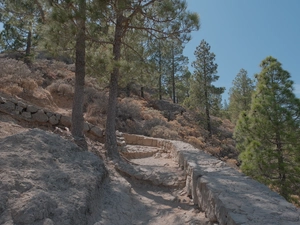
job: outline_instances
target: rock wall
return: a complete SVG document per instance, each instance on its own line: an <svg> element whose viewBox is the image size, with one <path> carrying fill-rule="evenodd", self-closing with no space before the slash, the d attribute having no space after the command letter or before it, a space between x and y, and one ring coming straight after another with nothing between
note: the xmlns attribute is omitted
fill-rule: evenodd
<svg viewBox="0 0 300 225"><path fill-rule="evenodd" d="M194 202L204 211L211 222L217 222L222 225L256 225L260 224L269 225L300 225L300 210L290 203L286 201L283 197L269 189L268 187L256 181L228 166L223 162L195 148L189 144L178 141L171 141L135 135L124 134L125 140L127 144L133 144L144 145L163 148L172 151L173 159L178 162L181 168L185 171L186 177L186 188L190 196L192 196Z"/></svg>
<svg viewBox="0 0 300 225"><path fill-rule="evenodd" d="M0 96L0 112L12 115L15 118L19 120L23 120L28 122L32 122L46 125L54 127L66 127L71 128L71 118L67 116L62 115L58 113L51 112L42 108L35 106L13 98L5 98ZM96 126L86 122L84 124L84 133L89 136L97 138L97 140L102 141L104 140L103 136L104 134L103 130Z"/></svg>

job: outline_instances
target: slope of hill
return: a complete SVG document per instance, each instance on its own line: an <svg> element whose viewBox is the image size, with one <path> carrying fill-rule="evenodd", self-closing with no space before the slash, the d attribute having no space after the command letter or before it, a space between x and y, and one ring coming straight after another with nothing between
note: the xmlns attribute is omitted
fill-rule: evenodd
<svg viewBox="0 0 300 225"><path fill-rule="evenodd" d="M227 162L232 166L237 167L237 153L232 137L234 125L228 120L222 120L212 116L213 124L213 137L210 139L202 124L205 119L194 112L188 111L179 105L170 103L168 100L157 100L147 92L144 99L140 97L138 87L133 87L128 97L128 90L119 90L117 117L117 130L124 132L168 139L181 140L189 143ZM47 108L51 111L62 114L67 116L71 116L72 100L74 89L74 65L68 65L64 63L52 60L36 60L30 69L26 64L16 60L7 58L0 58L0 65L3 69L0 73L1 82L0 87L0 92L20 98L38 106ZM99 85L96 78L87 77L86 81L84 106L85 120L101 128L105 128L106 110L108 99L108 91L106 87Z"/></svg>

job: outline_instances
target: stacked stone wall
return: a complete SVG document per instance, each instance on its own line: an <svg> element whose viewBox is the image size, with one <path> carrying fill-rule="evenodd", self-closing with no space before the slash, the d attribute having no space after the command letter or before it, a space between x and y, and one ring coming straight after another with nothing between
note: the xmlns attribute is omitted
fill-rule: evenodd
<svg viewBox="0 0 300 225"><path fill-rule="evenodd" d="M21 121L25 121L42 125L46 125L52 127L60 127L65 128L63 127L71 128L71 117L67 116L57 113L52 112L34 105L25 103L25 102L12 98L8 98L0 97L0 112L11 115L16 119ZM104 133L102 129L96 126L86 122L84 124L84 133L89 136L97 138L97 140L101 141L105 140L103 139Z"/></svg>

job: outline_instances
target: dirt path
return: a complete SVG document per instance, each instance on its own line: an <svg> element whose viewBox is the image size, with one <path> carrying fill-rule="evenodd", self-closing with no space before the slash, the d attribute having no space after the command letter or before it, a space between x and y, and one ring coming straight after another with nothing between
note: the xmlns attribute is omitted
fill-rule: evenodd
<svg viewBox="0 0 300 225"><path fill-rule="evenodd" d="M187 195L184 188L168 187L159 186L155 185L150 182L138 180L132 177L122 176L111 168L108 182L104 189L101 207L99 208L99 212L101 212L101 218L95 225L106 225L110 224L119 225L181 225L185 224L192 225L206 225L210 224L204 213L199 210L193 203L191 199ZM153 166L156 170L159 166L163 170L167 168L169 170L178 171L178 165L171 159L162 157L158 158L152 157L137 159L133 159L130 161L141 166L143 166L148 169Z"/></svg>
<svg viewBox="0 0 300 225"><path fill-rule="evenodd" d="M134 203L134 210L135 224L139 225L146 224L150 225L163 224L172 224L176 225L187 224L193 225L200 224L208 224L208 221L205 217L204 213L199 210L194 204L192 200L188 197L184 189L180 188L160 187L143 182L127 179L131 184ZM178 164L169 158L167 154L162 154L159 158L155 157L152 157L130 160L138 165L161 167L162 171L166 167L175 171L179 171Z"/></svg>

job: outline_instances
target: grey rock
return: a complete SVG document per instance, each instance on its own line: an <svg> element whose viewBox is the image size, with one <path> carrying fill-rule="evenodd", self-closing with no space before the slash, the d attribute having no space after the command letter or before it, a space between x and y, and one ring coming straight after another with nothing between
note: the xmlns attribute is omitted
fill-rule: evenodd
<svg viewBox="0 0 300 225"><path fill-rule="evenodd" d="M18 101L17 104L19 107L23 108L23 109L27 107L27 106L24 102L20 101Z"/></svg>
<svg viewBox="0 0 300 225"><path fill-rule="evenodd" d="M0 224L45 225L51 225L55 224L64 225L77 225L88 224L89 217L89 213L93 213L95 206L96 196L101 196L100 187L107 173L101 160L92 153L84 151L73 143L63 139L60 136L37 129L34 129L29 131L0 139L0 163L1 167L0 174L1 179L0 186Z"/></svg>
<svg viewBox="0 0 300 225"><path fill-rule="evenodd" d="M54 115L52 115L49 119L50 124L55 125L57 125L59 123L59 119Z"/></svg>
<svg viewBox="0 0 300 225"><path fill-rule="evenodd" d="M88 123L84 123L84 127L83 130L84 132L88 132L90 129L90 125Z"/></svg>
<svg viewBox="0 0 300 225"><path fill-rule="evenodd" d="M27 113L28 112L34 113L38 111L40 109L36 106L30 105L28 105L26 109Z"/></svg>
<svg viewBox="0 0 300 225"><path fill-rule="evenodd" d="M47 218L46 218L43 223L43 225L54 225L54 223L51 219Z"/></svg>
<svg viewBox="0 0 300 225"><path fill-rule="evenodd" d="M1 104L0 105L0 111L4 111L5 112L10 113L15 110L16 106L15 103L14 103L10 101L6 101L5 103Z"/></svg>
<svg viewBox="0 0 300 225"><path fill-rule="evenodd" d="M18 105L17 104L15 111L18 111L20 115L23 111L24 109L24 108Z"/></svg>
<svg viewBox="0 0 300 225"><path fill-rule="evenodd" d="M103 130L102 130L98 127L97 126L93 126L90 130L90 133L98 137L103 137Z"/></svg>
<svg viewBox="0 0 300 225"><path fill-rule="evenodd" d="M71 118L66 116L61 116L60 123L62 125L66 127L71 127Z"/></svg>
<svg viewBox="0 0 300 225"><path fill-rule="evenodd" d="M51 214L53 214L57 206L57 204L48 194L44 192L39 190L40 191L35 191L35 193L30 193L21 197L21 200L15 203L12 207L11 212L14 223L31 224L33 224L35 221L42 220L46 217L46 218Z"/></svg>
<svg viewBox="0 0 300 225"><path fill-rule="evenodd" d="M49 118L53 116L53 113L51 112L47 112L49 111L45 112L46 114Z"/></svg>
<svg viewBox="0 0 300 225"><path fill-rule="evenodd" d="M32 117L35 121L43 123L48 121L49 119L48 117L42 109L41 109L36 112L37 113L32 114Z"/></svg>
<svg viewBox="0 0 300 225"><path fill-rule="evenodd" d="M26 119L31 119L32 117L30 112L22 112L21 116L22 114L22 118L23 117Z"/></svg>
<svg viewBox="0 0 300 225"><path fill-rule="evenodd" d="M6 103L6 99L0 96L0 102L1 104Z"/></svg>

